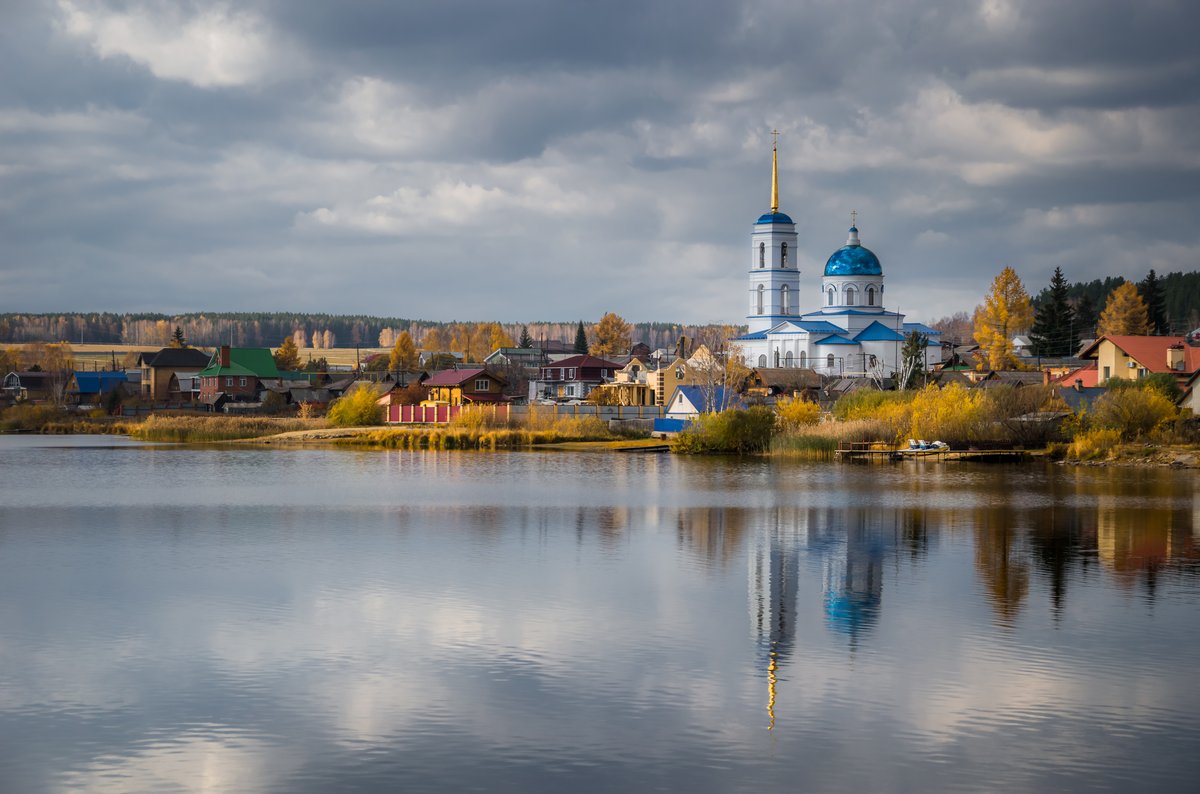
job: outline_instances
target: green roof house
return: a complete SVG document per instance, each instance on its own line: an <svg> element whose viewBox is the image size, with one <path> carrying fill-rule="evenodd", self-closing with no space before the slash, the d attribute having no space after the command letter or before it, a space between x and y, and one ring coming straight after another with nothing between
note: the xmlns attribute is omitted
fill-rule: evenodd
<svg viewBox="0 0 1200 794"><path fill-rule="evenodd" d="M215 410L228 401L243 402L256 402L261 389L261 381L265 379L276 379L281 377L269 348L234 348L223 345L213 356L208 365L197 374L201 381L200 401Z"/></svg>

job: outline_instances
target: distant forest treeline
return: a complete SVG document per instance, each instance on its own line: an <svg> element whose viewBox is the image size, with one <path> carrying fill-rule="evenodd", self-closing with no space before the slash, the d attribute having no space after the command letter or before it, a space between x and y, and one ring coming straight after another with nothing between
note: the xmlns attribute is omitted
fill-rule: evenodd
<svg viewBox="0 0 1200 794"><path fill-rule="evenodd" d="M1185 334L1200 326L1200 272L1176 272L1159 276L1167 322L1172 334ZM1079 282L1069 285L1068 296L1072 303L1078 307L1082 303L1093 307L1094 315L1084 319L1092 319L1099 314L1112 291L1128 280L1121 277L1110 277L1086 282ZM1048 285L1032 299L1035 306L1049 295Z"/></svg>
<svg viewBox="0 0 1200 794"><path fill-rule="evenodd" d="M91 313L0 314L0 343L59 342L90 344L168 345L175 328L181 328L189 345L212 346L223 344L252 347L278 347L286 337L304 341L303 348L318 349L337 347L392 347L394 337L405 330L420 347L427 332L436 329L448 331L456 324L388 317L274 312L157 314L147 313ZM681 334L697 340L713 337L718 327L660 323L632 323L631 342L644 342L652 348L673 348ZM533 341L551 340L573 343L578 322L501 323L502 328L516 341L525 327Z"/></svg>

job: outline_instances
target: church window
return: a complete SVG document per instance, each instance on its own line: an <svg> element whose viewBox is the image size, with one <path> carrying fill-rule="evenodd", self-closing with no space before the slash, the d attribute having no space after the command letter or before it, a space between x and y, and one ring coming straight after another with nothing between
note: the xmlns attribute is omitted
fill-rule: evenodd
<svg viewBox="0 0 1200 794"><path fill-rule="evenodd" d="M867 306L876 306L876 292L874 286L869 286L866 291L867 297Z"/></svg>
<svg viewBox="0 0 1200 794"><path fill-rule="evenodd" d="M785 242L781 244L781 267L787 267L787 258L788 252L787 243Z"/></svg>
<svg viewBox="0 0 1200 794"><path fill-rule="evenodd" d="M784 362L786 368L792 368L794 364L793 353L789 351L785 355Z"/></svg>
<svg viewBox="0 0 1200 794"><path fill-rule="evenodd" d="M783 285L781 288L781 313L786 315L790 314L790 308L789 289L788 285Z"/></svg>
<svg viewBox="0 0 1200 794"><path fill-rule="evenodd" d="M851 286L847 286L845 290L845 305L850 306L855 305L855 289Z"/></svg>
<svg viewBox="0 0 1200 794"><path fill-rule="evenodd" d="M758 357L758 367L765 367L767 362L767 358L765 354L763 354Z"/></svg>
<svg viewBox="0 0 1200 794"><path fill-rule="evenodd" d="M827 355L826 360L826 364L828 368L831 372L835 363L835 358L832 353Z"/></svg>
<svg viewBox="0 0 1200 794"><path fill-rule="evenodd" d="M827 297L827 305L834 306L835 298L835 291L833 287L828 290Z"/></svg>
<svg viewBox="0 0 1200 794"><path fill-rule="evenodd" d="M779 369L780 363L780 354L778 348L774 352L774 367Z"/></svg>
<svg viewBox="0 0 1200 794"><path fill-rule="evenodd" d="M805 351L801 351L799 354L799 365L802 369L807 366L807 355Z"/></svg>
<svg viewBox="0 0 1200 794"><path fill-rule="evenodd" d="M756 313L761 315L764 311L764 285L760 284L757 288L757 306Z"/></svg>
<svg viewBox="0 0 1200 794"><path fill-rule="evenodd" d="M759 268L765 268L765 242L760 242L759 249Z"/></svg>

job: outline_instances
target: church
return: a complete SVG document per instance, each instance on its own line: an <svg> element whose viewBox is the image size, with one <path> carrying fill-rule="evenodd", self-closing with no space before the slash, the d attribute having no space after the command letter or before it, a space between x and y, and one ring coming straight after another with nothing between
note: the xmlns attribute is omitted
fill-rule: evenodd
<svg viewBox="0 0 1200 794"><path fill-rule="evenodd" d="M773 147L771 210L759 217L752 228L750 253L748 333L733 339L749 367L805 367L830 376L886 378L900 370L904 338L915 330L928 338L924 367L928 369L941 360L940 332L920 323L905 323L903 314L885 309L883 268L878 257L861 243L854 212L846 243L827 258L820 286L819 310L798 312L800 280L797 251L798 239L795 222L779 209L777 147Z"/></svg>

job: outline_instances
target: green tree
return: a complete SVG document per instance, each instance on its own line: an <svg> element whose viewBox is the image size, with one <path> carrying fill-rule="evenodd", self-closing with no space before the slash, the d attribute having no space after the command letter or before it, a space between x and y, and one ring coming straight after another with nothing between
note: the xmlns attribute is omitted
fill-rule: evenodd
<svg viewBox="0 0 1200 794"><path fill-rule="evenodd" d="M1094 338L1098 319L1098 314L1095 302L1089 294L1083 292L1077 300L1074 306L1077 330L1081 338ZM1078 348L1072 352L1078 352Z"/></svg>
<svg viewBox="0 0 1200 794"><path fill-rule="evenodd" d="M589 354L589 347L587 337L582 320L578 324L573 349L573 353L586 355Z"/></svg>
<svg viewBox="0 0 1200 794"><path fill-rule="evenodd" d="M419 354L413 341L408 331L402 331L397 337L388 361L388 369L393 372L414 370L418 366Z"/></svg>
<svg viewBox="0 0 1200 794"><path fill-rule="evenodd" d="M277 368L282 371L298 371L301 367L298 349L292 336L288 335L283 340L280 346L273 355L274 360Z"/></svg>
<svg viewBox="0 0 1200 794"><path fill-rule="evenodd" d="M975 340L983 349L984 359L987 367L994 370L1015 368L1018 363L1014 354L1012 340L1014 335L1028 329L1033 319L1033 314L1030 299L1015 271L1010 267L1004 267L993 281L992 286L982 305L976 309L974 321Z"/></svg>
<svg viewBox="0 0 1200 794"><path fill-rule="evenodd" d="M522 329L518 345L523 349L529 349L533 347L533 340L529 334L527 326L522 326Z"/></svg>
<svg viewBox="0 0 1200 794"><path fill-rule="evenodd" d="M620 355L628 352L630 347L630 326L625 320L615 313L610 312L603 315L600 321L593 329L593 343L589 345L591 354L602 357L607 356Z"/></svg>
<svg viewBox="0 0 1200 794"><path fill-rule="evenodd" d="M182 326L176 325L172 337L172 338L169 346L175 348L186 348L188 345L181 327Z"/></svg>
<svg viewBox="0 0 1200 794"><path fill-rule="evenodd" d="M1075 326L1075 312L1068 299L1069 286L1060 268L1056 267L1048 288L1040 297L1035 313L1031 334L1034 354L1038 356L1069 356L1077 350L1079 341Z"/></svg>
<svg viewBox="0 0 1200 794"><path fill-rule="evenodd" d="M328 414L328 419L333 426L344 427L379 425L382 420L382 407L375 402L380 396L377 389L368 384L361 383L331 404Z"/></svg>
<svg viewBox="0 0 1200 794"><path fill-rule="evenodd" d="M916 387L919 383L926 366L926 347L928 343L928 337L914 330L906 336L901 351L901 366L898 374L899 388L904 389L910 389Z"/></svg>
<svg viewBox="0 0 1200 794"><path fill-rule="evenodd" d="M1138 291L1146 305L1149 330L1150 334L1161 335L1169 334L1169 327L1166 313L1162 282L1157 276L1155 270L1151 268L1146 277L1138 286Z"/></svg>
<svg viewBox="0 0 1200 794"><path fill-rule="evenodd" d="M1098 335L1147 335L1149 328L1147 306L1139 294L1136 285L1131 282L1125 282L1112 291L1101 314L1097 330Z"/></svg>

